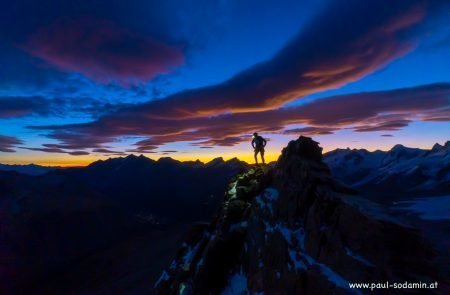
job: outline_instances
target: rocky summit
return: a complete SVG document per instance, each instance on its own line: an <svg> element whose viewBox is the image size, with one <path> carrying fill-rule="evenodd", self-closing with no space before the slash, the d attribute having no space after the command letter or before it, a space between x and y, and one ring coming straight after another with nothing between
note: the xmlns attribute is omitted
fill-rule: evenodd
<svg viewBox="0 0 450 295"><path fill-rule="evenodd" d="M257 167L237 176L230 183L222 207L216 218L209 224L195 224L187 235L173 262L161 275L155 286L158 294L338 294L364 293L368 291L351 289L349 283L366 282L431 282L438 281L441 285L445 285L442 273L437 265L432 248L425 242L414 228L407 226L372 208L368 208L354 201L353 190L333 179L328 167L322 160L322 150L317 143L306 136L290 142L274 165ZM395 294L395 290L389 290L389 294Z"/></svg>

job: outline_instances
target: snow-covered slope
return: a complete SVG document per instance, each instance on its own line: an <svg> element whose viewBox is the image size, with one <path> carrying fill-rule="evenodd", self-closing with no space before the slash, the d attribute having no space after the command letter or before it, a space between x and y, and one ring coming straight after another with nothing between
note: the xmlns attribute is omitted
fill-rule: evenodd
<svg viewBox="0 0 450 295"><path fill-rule="evenodd" d="M370 152L366 150L346 149L338 149L326 154L324 160L330 168L334 176L349 185L374 192L379 192L388 191L398 193L405 193L409 194L414 193L424 193L441 194L450 192L450 141L443 145L437 144L430 150L425 150L396 145L388 152L380 151Z"/></svg>

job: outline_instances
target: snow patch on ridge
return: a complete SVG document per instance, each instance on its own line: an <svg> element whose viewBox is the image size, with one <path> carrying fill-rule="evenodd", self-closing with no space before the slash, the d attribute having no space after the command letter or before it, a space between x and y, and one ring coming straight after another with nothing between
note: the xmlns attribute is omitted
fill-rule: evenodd
<svg viewBox="0 0 450 295"><path fill-rule="evenodd" d="M157 281L154 286L156 288L161 282L166 281L170 278L170 277L166 271L163 271L161 275Z"/></svg>
<svg viewBox="0 0 450 295"><path fill-rule="evenodd" d="M263 194L265 199L272 202L274 201L278 198L279 194L278 190L277 190L274 188L269 187L268 189L267 187Z"/></svg>
<svg viewBox="0 0 450 295"><path fill-rule="evenodd" d="M184 269L189 269L192 261L200 246L200 242L199 244L198 242L194 248L188 247L188 249L185 255L183 256L181 264Z"/></svg>
<svg viewBox="0 0 450 295"><path fill-rule="evenodd" d="M370 263L368 260L361 256L352 252L348 247L345 247L346 254L351 257L360 262L368 266L373 267L374 267L374 264Z"/></svg>
<svg viewBox="0 0 450 295"><path fill-rule="evenodd" d="M450 195L448 196L431 197L423 198L419 198L414 200L398 202L392 209L397 210L408 211L417 214L421 219L426 220L446 220L450 219Z"/></svg>
<svg viewBox="0 0 450 295"><path fill-rule="evenodd" d="M304 261L298 258L297 256L297 252L293 249L288 249L289 256L293 264L295 270L297 271L302 270L302 271L306 271L308 267L307 266Z"/></svg>
<svg viewBox="0 0 450 295"><path fill-rule="evenodd" d="M222 292L221 295L226 295L245 294L249 294L249 292L247 288L247 280L246 276L243 272L242 269L241 271L230 276L227 284L225 288Z"/></svg>
<svg viewBox="0 0 450 295"><path fill-rule="evenodd" d="M266 188L264 192L260 195L255 198L256 203L263 209L268 209L271 215L273 215L273 210L272 203L276 200L278 199L279 193L275 188L268 187L270 188Z"/></svg>
<svg viewBox="0 0 450 295"><path fill-rule="evenodd" d="M358 294L362 294L361 292L355 289L350 289L348 281L336 272L324 264L320 263L315 260L310 256L305 253L300 253L299 252L300 256L304 257L310 266L314 266L318 267L322 275L323 275L332 283L338 287L348 290L351 293Z"/></svg>
<svg viewBox="0 0 450 295"><path fill-rule="evenodd" d="M230 225L230 229L229 227L230 232L236 231L242 229L246 229L248 227L248 223L247 221L244 221Z"/></svg>
<svg viewBox="0 0 450 295"><path fill-rule="evenodd" d="M305 253L304 247L305 239L305 231L303 227L300 227L296 229L291 229L279 223L275 224L274 226L270 226L267 222L264 222L266 226L266 232L271 232L278 230L283 236L288 244L288 253L294 269L296 271L305 271L312 266L318 267L321 273L332 283L338 287L346 289L355 294L361 294L358 290L350 289L348 281L327 266L314 260L312 257ZM353 254L349 251L355 259L361 260L370 265L370 262L359 256ZM299 242L296 246L293 239L294 237ZM292 266L290 264L288 269L292 270Z"/></svg>

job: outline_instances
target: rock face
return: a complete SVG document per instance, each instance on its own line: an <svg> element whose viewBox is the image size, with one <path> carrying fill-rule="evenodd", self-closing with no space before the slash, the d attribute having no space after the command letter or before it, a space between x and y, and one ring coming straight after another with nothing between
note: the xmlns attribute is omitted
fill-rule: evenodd
<svg viewBox="0 0 450 295"><path fill-rule="evenodd" d="M258 167L238 176L231 181L220 213L211 224L197 225L192 229L169 268L163 272L155 286L158 294L337 294L360 293L359 289L349 289L349 282L402 282L406 280L428 282L440 281L441 275L434 264L432 251L413 229L397 223L381 214L360 207L353 201L352 191L333 179L327 165L322 162L321 147L310 138L302 137L285 147L275 166Z"/></svg>

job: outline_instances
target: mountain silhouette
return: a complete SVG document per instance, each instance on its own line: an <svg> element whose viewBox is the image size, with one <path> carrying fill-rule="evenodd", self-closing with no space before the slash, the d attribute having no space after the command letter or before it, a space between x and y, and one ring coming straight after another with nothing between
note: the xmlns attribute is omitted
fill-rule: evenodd
<svg viewBox="0 0 450 295"><path fill-rule="evenodd" d="M93 289L98 290L111 294L111 289L118 293L123 287L126 292L134 289L151 291L153 287L147 281L154 281L175 250L187 223L209 220L216 212L223 198L223 192L232 176L248 169L248 165L240 161L221 161L220 165L197 162L180 162L166 157L156 161L145 157L131 155L126 157L97 161L85 167L57 169L38 176L32 176L10 171L0 171L1 254L10 258L0 264L0 290L13 294L60 294L89 292ZM85 269L96 270L90 272Z"/></svg>
<svg viewBox="0 0 450 295"><path fill-rule="evenodd" d="M16 165L0 164L0 171L13 171L24 174L31 175L42 175L47 173L50 171L57 169L59 167L50 167L33 164L23 165Z"/></svg>

